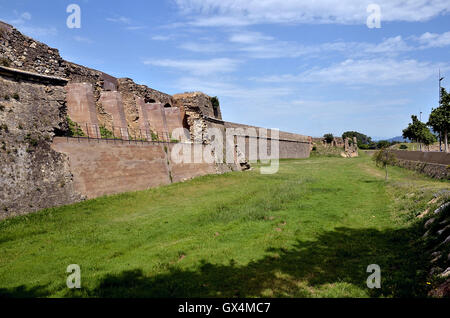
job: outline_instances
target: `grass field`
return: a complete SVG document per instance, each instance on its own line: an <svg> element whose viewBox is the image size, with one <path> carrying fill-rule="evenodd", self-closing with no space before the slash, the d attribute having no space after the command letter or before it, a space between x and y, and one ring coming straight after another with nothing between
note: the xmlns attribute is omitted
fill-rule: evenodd
<svg viewBox="0 0 450 318"><path fill-rule="evenodd" d="M327 157L282 161L279 173L272 175L260 175L258 169L246 172L204 177L151 190L101 198L0 222L0 296L13 297L397 297L426 295L425 265L420 245L415 242L420 234L414 217L421 212L436 190L449 187L449 183L436 181L397 167L390 168L390 181L384 183L384 172L373 164L367 155L351 159ZM66 266L78 263L81 267L81 290L69 290L66 286ZM381 266L382 288L371 290L366 285L368 264L377 264Z"/></svg>

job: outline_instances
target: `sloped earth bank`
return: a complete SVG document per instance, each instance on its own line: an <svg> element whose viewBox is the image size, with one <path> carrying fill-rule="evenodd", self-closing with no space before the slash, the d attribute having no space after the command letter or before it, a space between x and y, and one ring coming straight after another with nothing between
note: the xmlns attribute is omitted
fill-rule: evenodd
<svg viewBox="0 0 450 318"><path fill-rule="evenodd" d="M384 182L384 172L375 167L368 156L363 155L359 158L317 157L307 159L282 161L279 172L273 175L261 175L258 169L197 178L186 182L143 191L100 198L64 207L45 210L31 215L13 218L0 222L0 295L4 297L426 297L443 284L443 278L431 279L429 275L432 267L440 267L432 273L439 276L446 268L444 257L431 264L433 250L448 234L436 235L442 228L440 219L435 220L428 235L431 240L424 239L424 224L436 215L434 211L446 200L442 196L449 187L449 182L433 180L408 170L397 167L390 168L388 182ZM71 291L66 285L68 264L79 264L81 269L81 289ZM366 270L371 263L381 267L381 289L368 289L366 282L369 275ZM438 248L443 256L448 251ZM433 201L437 193L440 199Z"/></svg>

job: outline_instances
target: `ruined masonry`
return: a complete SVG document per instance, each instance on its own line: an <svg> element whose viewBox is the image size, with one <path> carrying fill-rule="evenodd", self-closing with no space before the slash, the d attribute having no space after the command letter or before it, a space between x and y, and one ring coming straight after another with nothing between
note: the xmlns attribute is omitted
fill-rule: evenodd
<svg viewBox="0 0 450 318"><path fill-rule="evenodd" d="M240 128L244 131L254 127L223 121L220 108L212 104L210 97L200 92L177 94L172 96L139 84L128 78L119 78L63 60L57 50L23 35L12 26L0 21L0 218L29 213L45 208L74 203L89 198L129 191L135 191L186 180L201 175L238 171L249 168L248 148L257 140L271 141L272 135L270 131L267 136L234 136L233 144L228 146L235 150L233 163L195 163L189 164L172 162L170 154L177 142L190 145L193 157L196 149L205 147L212 141L206 129L216 128L225 133L228 128ZM283 132L278 135L280 158L304 158L310 155L311 137ZM183 128L185 132L178 141L170 134L177 128Z"/></svg>

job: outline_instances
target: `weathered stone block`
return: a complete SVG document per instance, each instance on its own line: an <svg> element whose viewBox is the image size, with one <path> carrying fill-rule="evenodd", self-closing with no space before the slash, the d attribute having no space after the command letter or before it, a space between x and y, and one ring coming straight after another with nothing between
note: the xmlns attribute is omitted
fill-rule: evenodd
<svg viewBox="0 0 450 318"><path fill-rule="evenodd" d="M96 137L99 133L98 128L99 124L97 116L93 92L93 86L89 83L69 83L66 87L66 93L67 91L66 99L68 115L70 119L79 124L83 131L91 137Z"/></svg>
<svg viewBox="0 0 450 318"><path fill-rule="evenodd" d="M127 127L128 127L123 106L121 94L116 91L102 91L99 102L103 107L105 111L111 114L113 120L112 127L113 132L115 136L124 139L129 139L128 132Z"/></svg>

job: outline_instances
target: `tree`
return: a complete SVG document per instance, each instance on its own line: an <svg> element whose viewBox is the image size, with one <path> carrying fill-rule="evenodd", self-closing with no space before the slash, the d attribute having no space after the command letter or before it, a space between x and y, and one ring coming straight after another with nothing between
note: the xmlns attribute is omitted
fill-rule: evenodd
<svg viewBox="0 0 450 318"><path fill-rule="evenodd" d="M389 180L388 179L388 165L392 165L396 163L397 160L395 156L391 150L387 148L382 148L374 154L373 159L376 163L376 165L385 168L385 181Z"/></svg>
<svg viewBox="0 0 450 318"><path fill-rule="evenodd" d="M392 144L388 141L386 140L382 140L377 142L377 149L381 149L390 147L391 145Z"/></svg>
<svg viewBox="0 0 450 318"><path fill-rule="evenodd" d="M426 126L421 133L421 140L424 145L428 146L428 147L436 142L437 140L436 136L433 134L431 132Z"/></svg>
<svg viewBox="0 0 450 318"><path fill-rule="evenodd" d="M350 138L348 139L353 140L353 137L356 137L358 142L358 147L361 148L366 148L366 147L362 145L370 145L372 141L371 138L372 137L369 137L364 134L354 131L348 131L343 133L342 137L345 141L345 138Z"/></svg>
<svg viewBox="0 0 450 318"><path fill-rule="evenodd" d="M325 134L324 137L327 143L333 143L331 142L335 139L334 138L333 134L329 133L327 134Z"/></svg>
<svg viewBox="0 0 450 318"><path fill-rule="evenodd" d="M439 108L433 109L428 120L427 125L431 127L434 132L438 133L440 137L444 137L445 152L448 152L448 133L450 129L450 94L446 92L447 91L442 87L441 94L441 102Z"/></svg>
<svg viewBox="0 0 450 318"><path fill-rule="evenodd" d="M425 123L422 122L414 115L411 116L413 122L409 124L407 128L403 130L403 138L407 139L407 138L412 140L413 141L426 144L427 145L434 142L433 140L436 140L434 135L432 135L432 134Z"/></svg>

